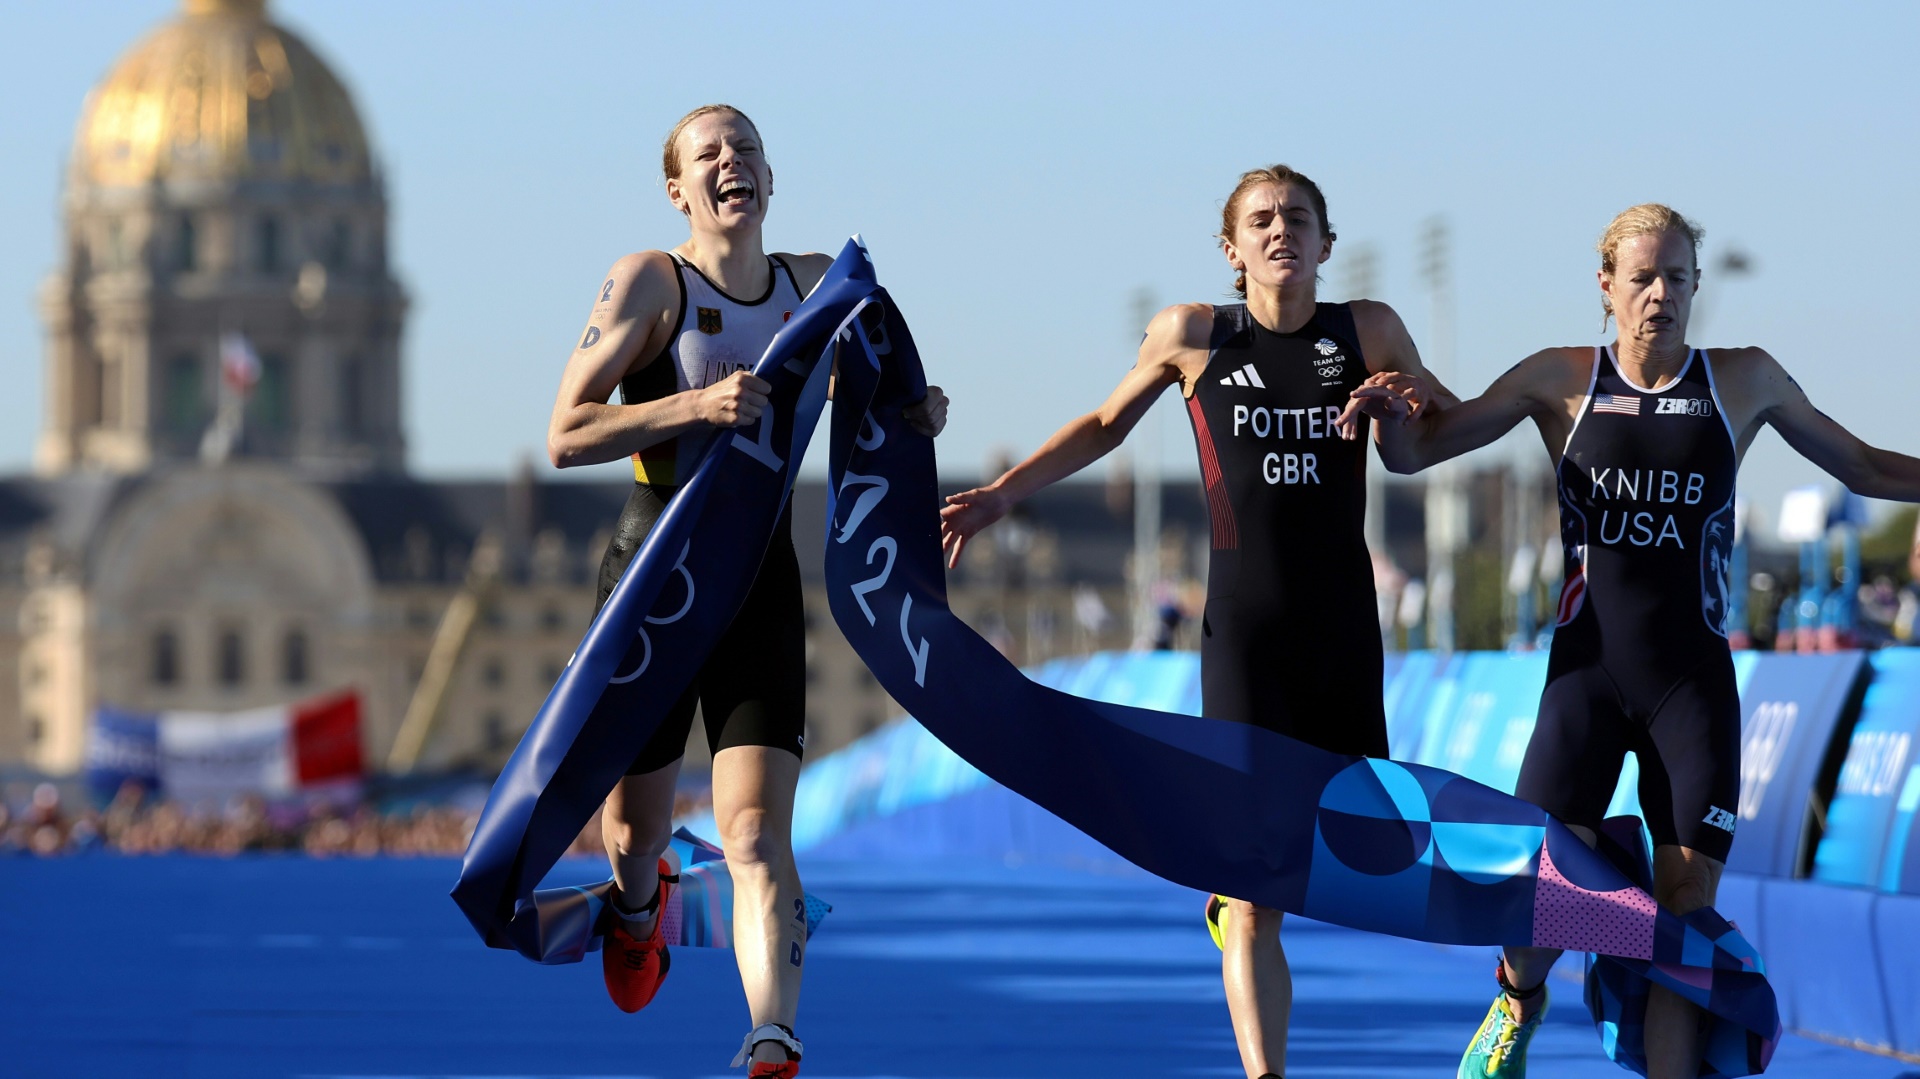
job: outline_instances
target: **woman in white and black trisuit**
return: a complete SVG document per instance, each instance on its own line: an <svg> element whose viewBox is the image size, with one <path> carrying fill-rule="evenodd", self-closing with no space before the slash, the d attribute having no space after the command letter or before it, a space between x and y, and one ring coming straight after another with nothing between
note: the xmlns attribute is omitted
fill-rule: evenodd
<svg viewBox="0 0 1920 1079"><path fill-rule="evenodd" d="M769 385L749 371L832 262L825 254L766 254L761 234L773 180L757 130L743 112L715 104L689 112L669 133L662 154L667 196L688 219L691 237L670 252L652 250L621 257L597 287L592 313L563 374L547 441L557 468L633 458L636 482L601 566L598 603L603 605L679 485L687 481L716 430L755 423L766 407ZM608 994L626 1012L649 1004L670 968L657 914L673 883L661 856L668 846L675 785L697 704L713 754L713 810L734 885L733 944L754 1026L735 1064L750 1063L749 1076L789 1079L798 1073L801 1044L792 1034L805 944L804 919L794 917L803 895L791 848L790 828L805 729L805 644L801 581L790 531L790 514L783 514L746 599L711 656L604 804L603 833L616 884L602 955ZM931 436L944 425L946 398L934 387L908 414L910 421ZM622 404L607 403L617 387Z"/></svg>
<svg viewBox="0 0 1920 1079"><path fill-rule="evenodd" d="M1373 431L1384 457L1396 453L1401 420L1445 396L1423 372L1412 341L1395 311L1379 302L1319 303L1317 270L1332 254L1334 239L1322 193L1310 179L1284 165L1245 173L1224 205L1219 238L1244 304L1176 304L1151 321L1136 364L1100 408L1065 425L1033 455L986 486L951 496L943 513L945 545L953 565L970 539L1033 493L1114 450L1167 386L1180 386L1195 437L1211 522L1212 541L1202 639L1203 712L1210 717L1254 724L1337 752L1386 756L1387 740L1380 692L1383 664L1371 561L1363 536L1368 417L1390 418ZM1242 1064L1251 1078L1282 1073L1292 982L1279 938L1281 913L1226 899L1223 974ZM1372 375L1379 394L1351 396ZM1372 687L1348 696L1349 686Z"/></svg>
<svg viewBox="0 0 1920 1079"><path fill-rule="evenodd" d="M1639 759L1639 800L1654 842L1655 898L1677 914L1712 904L1737 823L1741 714L1727 633L1729 587L1726 557L1732 545L1735 476L1740 458L1764 424L1773 426L1791 446L1863 496L1920 502L1920 460L1867 446L1817 409L1773 357L1760 348L1698 349L1686 344L1688 313L1700 280L1697 227L1667 206L1646 203L1618 214L1600 240L1598 279L1604 311L1619 324L1614 345L1549 349L1534 354L1497 379L1481 397L1414 422L1406 460L1422 467L1487 444L1530 417L1556 465L1565 568L1544 696L1515 790L1593 842L1629 751ZM1496 974L1502 989L1461 1063L1460 1077L1508 1079L1524 1074L1526 1047L1546 1011L1545 979L1559 951L1508 947ZM1655 986L1646 1017L1645 1044L1652 1079L1696 1076L1701 1054L1697 1008ZM1401 397L1404 379L1387 388L1363 387L1357 396Z"/></svg>

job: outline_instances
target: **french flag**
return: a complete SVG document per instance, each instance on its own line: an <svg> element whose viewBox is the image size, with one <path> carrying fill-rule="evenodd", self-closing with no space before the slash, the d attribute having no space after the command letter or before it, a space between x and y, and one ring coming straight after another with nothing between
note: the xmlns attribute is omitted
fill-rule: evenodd
<svg viewBox="0 0 1920 1079"><path fill-rule="evenodd" d="M244 334L237 332L225 332L220 337L220 363L223 381L237 393L244 397L254 388L260 379L261 364L257 354Z"/></svg>
<svg viewBox="0 0 1920 1079"><path fill-rule="evenodd" d="M178 711L135 713L104 706L97 710L88 738L85 769L89 785L106 797L130 779L173 799L185 801L220 800L249 792L272 798L354 792L364 772L360 698L350 691L293 704L229 713Z"/></svg>

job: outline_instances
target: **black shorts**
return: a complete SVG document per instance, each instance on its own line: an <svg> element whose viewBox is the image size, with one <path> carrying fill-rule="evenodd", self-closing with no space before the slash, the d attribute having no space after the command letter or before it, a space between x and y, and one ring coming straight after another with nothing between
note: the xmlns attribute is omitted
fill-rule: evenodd
<svg viewBox="0 0 1920 1079"><path fill-rule="evenodd" d="M789 512L782 516L743 604L694 679L627 771L630 776L652 772L678 761L684 753L697 705L703 715L709 748L715 753L736 746L778 747L801 757L804 748L806 677L804 606ZM667 504L673 489L637 484L624 509L600 568L596 613L605 602Z"/></svg>
<svg viewBox="0 0 1920 1079"><path fill-rule="evenodd" d="M1383 657L1381 635L1371 601L1356 618L1278 616L1274 606L1215 596L1208 600L1202 622L1202 711L1208 717L1252 724L1333 752L1382 758L1389 755L1383 700Z"/></svg>
<svg viewBox="0 0 1920 1079"><path fill-rule="evenodd" d="M1741 712L1731 653L1718 649L1673 681L1641 685L1615 677L1600 662L1562 662L1556 652L1540 704L1537 722L1522 765L1515 793L1567 823L1597 829L1613 796L1627 751L1635 752L1640 770L1638 790L1642 811L1655 845L1682 845L1724 862L1732 845L1739 790Z"/></svg>

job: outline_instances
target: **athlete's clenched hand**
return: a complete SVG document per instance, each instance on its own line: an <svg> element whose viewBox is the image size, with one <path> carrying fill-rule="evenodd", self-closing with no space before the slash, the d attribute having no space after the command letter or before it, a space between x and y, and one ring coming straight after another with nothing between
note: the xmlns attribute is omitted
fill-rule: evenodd
<svg viewBox="0 0 1920 1079"><path fill-rule="evenodd" d="M956 567L963 548L971 538L1006 514L1012 505L1012 500L992 487L974 489L949 496L945 507L941 509L943 550L946 554L948 569Z"/></svg>
<svg viewBox="0 0 1920 1079"><path fill-rule="evenodd" d="M927 397L904 410L904 417L916 430L930 437L937 437L944 428L949 400L939 386L927 386Z"/></svg>
<svg viewBox="0 0 1920 1079"><path fill-rule="evenodd" d="M770 384L746 371L739 371L717 383L699 391L698 408L699 416L702 421L716 427L729 428L752 423L759 419L767 405Z"/></svg>
<svg viewBox="0 0 1920 1079"><path fill-rule="evenodd" d="M1430 387L1419 376L1397 371L1387 371L1372 375L1350 394L1350 401L1333 424L1343 439L1351 440L1359 436L1361 415L1383 420L1395 419L1404 424L1422 415L1431 396Z"/></svg>

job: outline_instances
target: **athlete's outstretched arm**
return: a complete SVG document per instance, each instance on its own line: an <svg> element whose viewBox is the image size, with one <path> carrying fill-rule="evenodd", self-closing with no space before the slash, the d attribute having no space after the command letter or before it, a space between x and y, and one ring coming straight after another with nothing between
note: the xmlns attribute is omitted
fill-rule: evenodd
<svg viewBox="0 0 1920 1079"><path fill-rule="evenodd" d="M1817 408L1775 359L1760 349L1743 350L1760 406L1757 417L1777 430L1789 446L1861 496L1920 503L1920 459L1868 445Z"/></svg>
<svg viewBox="0 0 1920 1079"><path fill-rule="evenodd" d="M1558 350L1550 349L1528 357L1499 377L1478 397L1441 410L1429 409L1410 419L1397 434L1391 452L1383 441L1381 456L1391 471L1407 475L1486 445L1501 437L1524 420L1542 415L1565 381L1565 363ZM1354 392L1357 397L1385 397L1399 394L1393 387L1374 385L1373 379Z"/></svg>
<svg viewBox="0 0 1920 1079"><path fill-rule="evenodd" d="M588 323L565 367L550 422L547 450L554 465L561 468L616 460L702 425L729 427L757 420L766 402L767 383L741 371L707 388L673 394L654 401L625 405L607 404L622 378L638 366L656 361L671 334L680 303L679 286L670 258L663 252L651 251L623 257L614 264L598 289Z"/></svg>
<svg viewBox="0 0 1920 1079"><path fill-rule="evenodd" d="M1422 365L1416 345L1400 317L1389 305L1377 301L1355 300L1350 304L1370 376L1361 389L1355 393L1334 424L1344 439L1356 437L1363 414L1379 421L1374 428L1377 451L1390 470L1400 472L1416 470L1408 443L1413 435L1407 425L1431 411L1442 411L1461 402Z"/></svg>
<svg viewBox="0 0 1920 1079"><path fill-rule="evenodd" d="M1183 382L1204 363L1213 314L1208 305L1190 304L1165 308L1150 324L1136 364L1099 408L1064 425L1036 452L986 486L949 496L942 512L942 537L950 568L956 565L967 541L1011 510L1014 504L1049 485L1084 468L1118 446L1167 386Z"/></svg>

